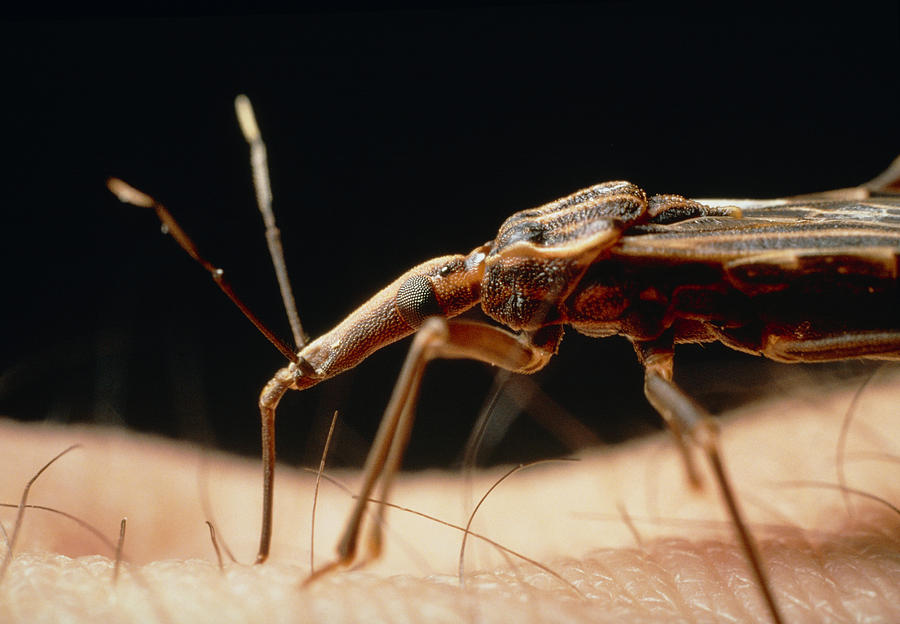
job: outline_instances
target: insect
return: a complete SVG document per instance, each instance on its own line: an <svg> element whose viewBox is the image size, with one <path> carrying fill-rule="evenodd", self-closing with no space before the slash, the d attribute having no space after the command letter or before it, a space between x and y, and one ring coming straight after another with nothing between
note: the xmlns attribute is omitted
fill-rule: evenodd
<svg viewBox="0 0 900 624"><path fill-rule="evenodd" d="M303 390L353 368L378 349L415 333L413 342L364 467L363 484L341 540L336 561L315 574L376 557L380 550L380 505L363 541L363 515L378 483L380 500L386 500L410 433L419 384L428 361L435 358L464 358L482 361L519 374L540 370L558 351L566 326L592 337L623 336L632 343L645 372L644 394L676 437L690 480L698 480L689 445L696 445L707 458L774 620L782 621L763 566L730 485L719 450L716 422L672 380L675 344L720 342L731 348L783 362L810 362L853 358L900 359L898 264L900 249L900 157L885 174L860 187L821 194L766 201L690 200L678 195L649 195L636 185L622 180L597 184L550 203L514 214L501 225L495 238L467 253L431 258L399 276L331 330L308 344L302 344L302 331L296 326L297 353L273 336L234 295L217 268L203 258L166 209L151 198L114 179L109 186L122 200L154 208L169 232L291 361L264 386L259 399L262 427L264 486L263 522L257 562L267 559L271 537L275 451L275 410L287 390ZM481 319L456 317L480 307Z"/></svg>

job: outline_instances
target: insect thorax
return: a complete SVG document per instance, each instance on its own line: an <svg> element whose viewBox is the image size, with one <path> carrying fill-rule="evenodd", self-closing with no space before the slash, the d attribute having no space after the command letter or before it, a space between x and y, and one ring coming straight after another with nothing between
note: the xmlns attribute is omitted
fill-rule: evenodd
<svg viewBox="0 0 900 624"><path fill-rule="evenodd" d="M532 329L558 321L561 303L575 287L586 270L603 251L613 245L627 227L639 219L647 209L647 197L643 190L631 183L619 181L598 184L537 208L515 213L503 223L485 261L485 272L481 287L482 307L486 314L514 329Z"/></svg>

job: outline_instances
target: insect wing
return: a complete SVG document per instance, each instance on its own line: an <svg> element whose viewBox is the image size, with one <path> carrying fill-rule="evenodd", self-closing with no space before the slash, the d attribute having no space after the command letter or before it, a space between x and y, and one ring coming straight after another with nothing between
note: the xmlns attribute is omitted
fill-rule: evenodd
<svg viewBox="0 0 900 624"><path fill-rule="evenodd" d="M799 254L828 254L830 250L867 257L877 250L900 252L900 198L887 197L856 200L728 200L715 200L716 204L738 206L740 216L702 216L673 223L636 226L627 231L613 251L616 255L646 258L668 258L672 260L717 262L724 264L774 252L795 256Z"/></svg>
<svg viewBox="0 0 900 624"><path fill-rule="evenodd" d="M830 277L845 281L856 278L894 286L897 280L900 251L900 197L887 197L856 200L811 199L799 200L737 201L735 216L703 216L669 224L649 224L629 229L616 246L614 254L628 261L659 261L671 264L694 263L720 266L732 283L747 294L787 289L801 277L825 283Z"/></svg>
<svg viewBox="0 0 900 624"><path fill-rule="evenodd" d="M737 349L759 354L781 361L808 361L854 357L900 357L900 289L898 285L898 258L900 254L900 198L888 197L853 200L824 198L734 202L741 208L732 215L703 216L665 224L648 224L629 229L608 256L634 282L645 287L658 282L679 316L691 311L712 323L713 333L703 339L688 335L676 337L681 342L703 341L711 337ZM686 302L713 293L718 303L694 308Z"/></svg>

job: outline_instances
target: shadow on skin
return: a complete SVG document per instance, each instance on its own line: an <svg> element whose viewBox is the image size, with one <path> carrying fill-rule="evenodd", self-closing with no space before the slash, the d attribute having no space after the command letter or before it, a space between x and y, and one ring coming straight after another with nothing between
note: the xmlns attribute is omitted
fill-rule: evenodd
<svg viewBox="0 0 900 624"><path fill-rule="evenodd" d="M309 572L310 512L315 476L281 467L277 482L275 536L272 561L260 567L227 563L220 573L206 527L202 499L208 496L220 534L244 562L255 553L260 510L259 466L254 462L199 451L194 447L116 431L5 424L0 425L0 500L16 503L28 478L53 455L74 442L84 446L50 467L33 488L30 503L52 506L88 520L114 541L121 517L129 517L125 563L116 587L112 583L112 554L99 541L64 518L29 509L15 559L0 587L0 621L396 621L400 620L457 621L765 621L766 612L710 482L701 494L689 491L675 446L663 435L612 449L583 453L578 462L549 463L524 470L500 484L480 509L471 529L548 566L577 588L580 594L542 570L470 537L465 559L466 587L461 590L456 577L461 532L399 510L390 510L383 559L361 571L336 573L301 591L299 583ZM900 621L900 516L876 501L852 494L850 515L838 490L798 482L836 483L835 444L854 387L767 403L745 410L723 426L724 458L760 546L786 621ZM897 373L882 375L863 398L848 438L847 485L896 504L900 501L896 401ZM400 475L391 501L462 526L472 505L505 470L477 473L469 484L457 474L434 472ZM323 481L318 505L316 563L329 562L352 499L339 488ZM334 473L335 477L355 489L355 473ZM0 515L7 530L13 525L14 509Z"/></svg>

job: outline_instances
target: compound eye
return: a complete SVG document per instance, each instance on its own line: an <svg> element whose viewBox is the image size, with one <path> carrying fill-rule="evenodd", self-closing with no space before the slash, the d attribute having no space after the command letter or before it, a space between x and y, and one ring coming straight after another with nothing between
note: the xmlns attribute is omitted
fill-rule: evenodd
<svg viewBox="0 0 900 624"><path fill-rule="evenodd" d="M431 316L443 316L443 311L437 299L431 283L427 277L419 275L408 278L398 289L395 301L399 314L410 327L417 328L421 326L425 319Z"/></svg>

